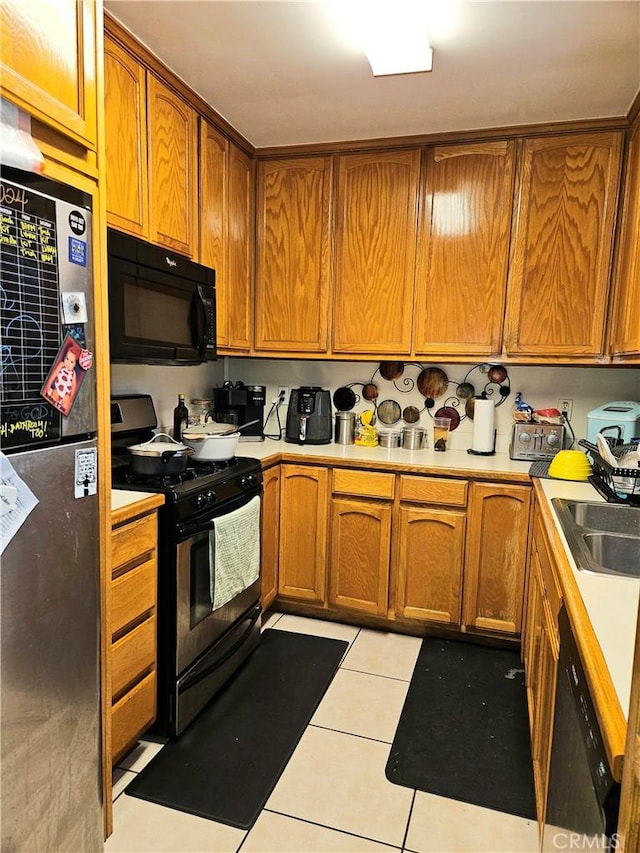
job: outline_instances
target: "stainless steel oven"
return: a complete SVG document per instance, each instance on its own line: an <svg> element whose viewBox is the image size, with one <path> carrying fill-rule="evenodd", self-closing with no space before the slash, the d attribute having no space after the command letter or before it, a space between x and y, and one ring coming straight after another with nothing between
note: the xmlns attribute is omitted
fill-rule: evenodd
<svg viewBox="0 0 640 853"><path fill-rule="evenodd" d="M175 624L165 626L171 634L175 631L175 655L168 659L173 651L172 643L164 651L167 682L162 716L166 717L170 735L179 735L258 643L260 627L259 527L262 478L260 472L249 475L251 479L244 493L175 528L175 545L168 545L163 559L174 564L176 577ZM218 528L232 529L233 548L219 559L215 552L219 539ZM165 602L164 611L170 613L172 602ZM258 553L258 562L246 556Z"/></svg>
<svg viewBox="0 0 640 853"><path fill-rule="evenodd" d="M551 757L545 823L543 831L542 850L546 853L571 850L580 851L612 851L616 849L616 832L619 807L620 785L612 777L596 715L583 667L566 611L563 607L559 613L560 656L558 668Z"/></svg>
<svg viewBox="0 0 640 853"><path fill-rule="evenodd" d="M150 438L156 425L155 409L149 395L126 395L112 398L113 487L165 494L165 504L158 510L157 719L153 730L159 737L178 737L260 642L260 527L262 476L260 461L242 456L215 462L191 462L183 473L169 476L143 477L130 469L127 447Z"/></svg>

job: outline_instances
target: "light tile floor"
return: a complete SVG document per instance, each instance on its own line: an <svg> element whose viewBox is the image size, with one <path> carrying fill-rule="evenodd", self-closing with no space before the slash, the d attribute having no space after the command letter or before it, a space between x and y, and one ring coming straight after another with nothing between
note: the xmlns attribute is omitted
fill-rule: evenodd
<svg viewBox="0 0 640 853"><path fill-rule="evenodd" d="M106 853L125 851L132 853L270 853L399 853L535 853L537 849L537 827L532 821L394 785L386 780L384 769L419 650L421 639L288 615L271 614L263 627L339 638L350 642L342 664L256 823L248 832L152 804L122 793L128 783L162 746L144 741L122 761L114 774L114 832L105 845Z"/></svg>

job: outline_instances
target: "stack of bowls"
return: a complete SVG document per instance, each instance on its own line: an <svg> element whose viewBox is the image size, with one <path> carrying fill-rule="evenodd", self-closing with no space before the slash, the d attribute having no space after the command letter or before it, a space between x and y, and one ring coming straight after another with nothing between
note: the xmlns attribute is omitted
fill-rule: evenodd
<svg viewBox="0 0 640 853"><path fill-rule="evenodd" d="M592 472L592 467L590 462L586 455L581 451L577 450L560 450L549 465L548 474L552 477L567 480L586 481Z"/></svg>

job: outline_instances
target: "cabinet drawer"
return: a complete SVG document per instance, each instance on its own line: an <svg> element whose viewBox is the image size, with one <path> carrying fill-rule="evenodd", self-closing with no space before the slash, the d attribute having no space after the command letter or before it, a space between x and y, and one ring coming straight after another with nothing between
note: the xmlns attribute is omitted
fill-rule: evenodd
<svg viewBox="0 0 640 853"><path fill-rule="evenodd" d="M112 581L112 593L111 612L112 634L115 635L128 625L153 609L156 603L156 562L155 557Z"/></svg>
<svg viewBox="0 0 640 853"><path fill-rule="evenodd" d="M466 481L441 478L410 476L402 476L400 480L401 500L460 506L465 506L467 502L468 483Z"/></svg>
<svg viewBox="0 0 640 853"><path fill-rule="evenodd" d="M151 552L156 549L157 537L157 527L156 514L152 513L127 523L117 528L112 531L112 565L114 573L119 568L133 561L140 562Z"/></svg>
<svg viewBox="0 0 640 853"><path fill-rule="evenodd" d="M333 469L333 494L351 494L369 497L393 499L395 475L390 473L351 470L347 469Z"/></svg>
<svg viewBox="0 0 640 853"><path fill-rule="evenodd" d="M130 685L134 684L144 674L155 667L156 655L156 619L153 615L115 642L112 647L112 697L117 697Z"/></svg>
<svg viewBox="0 0 640 853"><path fill-rule="evenodd" d="M156 674L154 670L130 691L125 694L112 708L112 739L111 750L113 763L119 759L125 752L150 725L155 720L156 712Z"/></svg>

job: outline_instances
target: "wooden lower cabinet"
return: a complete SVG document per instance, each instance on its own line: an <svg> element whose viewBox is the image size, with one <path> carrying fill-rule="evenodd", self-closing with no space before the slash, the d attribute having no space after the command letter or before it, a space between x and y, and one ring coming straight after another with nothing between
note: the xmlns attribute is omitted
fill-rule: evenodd
<svg viewBox="0 0 640 853"><path fill-rule="evenodd" d="M470 489L465 557L463 608L463 622L466 629L477 629L517 636L521 632L531 495L531 487L512 484L473 482Z"/></svg>
<svg viewBox="0 0 640 853"><path fill-rule="evenodd" d="M263 479L262 514L261 521L261 606L264 611L273 603L278 591L280 491L280 465L264 470Z"/></svg>
<svg viewBox="0 0 640 853"><path fill-rule="evenodd" d="M322 604L326 603L327 529L328 505L328 469L323 467L283 464L281 468L278 596L296 599L311 603Z"/></svg>
<svg viewBox="0 0 640 853"><path fill-rule="evenodd" d="M392 502L395 478L393 474L335 469L332 477L331 524L331 543L329 565L329 606L382 616L387 614L392 520Z"/></svg>
<svg viewBox="0 0 640 853"><path fill-rule="evenodd" d="M140 736L153 722L156 716L156 616L157 594L157 518L155 510L123 521L114 516L112 520L112 569L110 617L111 649L110 661L112 710L111 727L111 760L113 764L132 747Z"/></svg>
<svg viewBox="0 0 640 853"><path fill-rule="evenodd" d="M397 590L394 610L398 617L426 622L436 622L456 626L460 625L466 518L467 483L463 480L402 476L400 480L400 500L396 539Z"/></svg>
<svg viewBox="0 0 640 853"><path fill-rule="evenodd" d="M537 812L540 829L544 822L552 740L556 682L559 653L559 637L557 620L561 601L560 588L542 526L535 518L531 552L525 628L523 638L523 656L525 667Z"/></svg>
<svg viewBox="0 0 640 853"><path fill-rule="evenodd" d="M492 482L475 482L454 478L346 468L285 464L281 465L278 564L274 570L275 495L266 499L263 511L263 600L274 601L265 591L277 571L277 599L287 606L299 601L303 612L317 612L318 606L340 618L368 616L383 629L402 621L403 627L436 625L518 639L521 630L529 522L530 486ZM277 490L265 480L265 489Z"/></svg>

